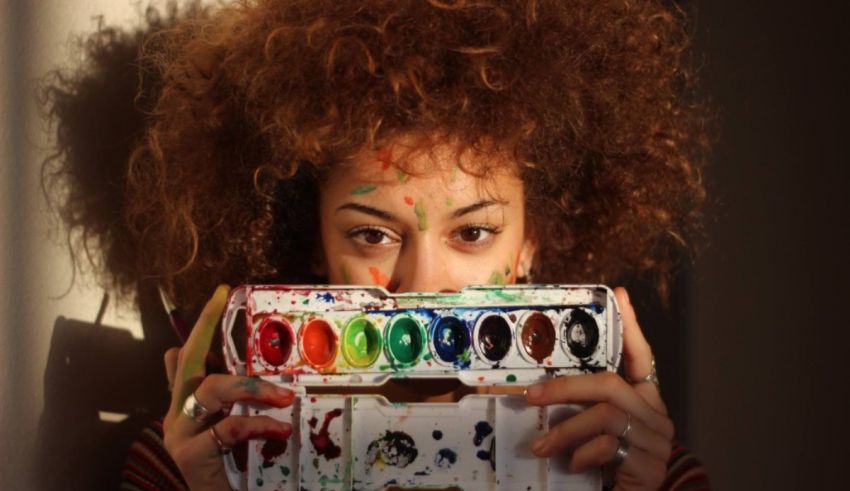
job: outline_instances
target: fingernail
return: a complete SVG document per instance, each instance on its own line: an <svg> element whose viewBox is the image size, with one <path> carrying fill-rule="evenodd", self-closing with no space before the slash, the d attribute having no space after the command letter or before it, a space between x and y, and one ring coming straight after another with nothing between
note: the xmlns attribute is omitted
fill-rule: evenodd
<svg viewBox="0 0 850 491"><path fill-rule="evenodd" d="M290 399L294 399L294 392L288 389L282 387L276 386L274 388L275 393L280 397L280 398L289 400Z"/></svg>
<svg viewBox="0 0 850 491"><path fill-rule="evenodd" d="M525 395L527 399L533 399L538 397L543 394L543 387L538 384L527 387L525 391Z"/></svg>
<svg viewBox="0 0 850 491"><path fill-rule="evenodd" d="M543 437L536 440L533 444L531 448L532 452L537 455L541 455L545 451L546 445L546 439L547 438Z"/></svg>

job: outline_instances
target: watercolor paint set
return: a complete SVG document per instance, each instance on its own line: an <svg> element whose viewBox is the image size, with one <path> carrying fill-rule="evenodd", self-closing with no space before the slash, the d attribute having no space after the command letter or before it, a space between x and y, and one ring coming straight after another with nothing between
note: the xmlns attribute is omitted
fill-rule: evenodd
<svg viewBox="0 0 850 491"><path fill-rule="evenodd" d="M230 414L254 415L264 414L292 424L294 434L286 441L250 440L246 459L224 456L230 485L239 490L360 490L439 489L528 491L602 489L601 472L569 473L567 456L539 460L530 452L531 443L551 427L583 409L579 405L528 406L520 392L524 386L553 377L618 370L623 342L620 315L611 289L598 285L542 285L472 286L455 293L418 293L390 294L381 287L246 285L232 290L222 324L224 351L230 373L259 377L297 392L295 404L282 408L237 403ZM391 401L378 389L400 379L413 386L432 383L437 379L454 379L468 389L461 399L448 402Z"/></svg>

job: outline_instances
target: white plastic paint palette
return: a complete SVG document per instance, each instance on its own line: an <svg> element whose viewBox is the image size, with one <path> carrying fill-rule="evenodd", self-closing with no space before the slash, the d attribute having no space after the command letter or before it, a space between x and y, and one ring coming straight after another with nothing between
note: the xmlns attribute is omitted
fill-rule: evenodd
<svg viewBox="0 0 850 491"><path fill-rule="evenodd" d="M554 424L582 409L577 406L529 407L522 396L472 393L455 402L392 403L379 394L363 394L365 388L378 386L394 378L454 378L471 387L522 386L556 376L617 369L621 351L621 328L619 314L612 292L605 286L538 285L534 286L472 287L450 294L390 294L377 287L285 286L243 286L232 291L223 323L224 350L230 373L257 376L294 390L298 396L292 407L282 408L236 405L234 414L265 414L293 424L294 433L287 442L251 440L246 461L226 457L228 475L235 489L280 490L343 490L428 489L503 490L601 489L600 472L569 474L566 458L538 459L530 453L531 442ZM359 394L343 394L345 387L359 387ZM311 393L307 387L323 386L322 394Z"/></svg>

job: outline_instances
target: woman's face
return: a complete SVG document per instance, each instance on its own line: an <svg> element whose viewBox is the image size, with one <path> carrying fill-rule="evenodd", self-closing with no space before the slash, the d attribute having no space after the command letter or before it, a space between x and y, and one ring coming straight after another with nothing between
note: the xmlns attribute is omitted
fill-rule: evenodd
<svg viewBox="0 0 850 491"><path fill-rule="evenodd" d="M527 275L534 251L534 244L526 235L523 185L506 161L486 178L466 173L462 168L473 169L495 157L466 153L459 156L452 146L438 145L430 151L411 154L393 146L356 157L352 166L337 170L320 188L320 225L326 273L330 282L336 284L377 284L396 292L425 292L456 291L468 285L514 283L517 277ZM401 171L393 164L397 161L412 174Z"/></svg>

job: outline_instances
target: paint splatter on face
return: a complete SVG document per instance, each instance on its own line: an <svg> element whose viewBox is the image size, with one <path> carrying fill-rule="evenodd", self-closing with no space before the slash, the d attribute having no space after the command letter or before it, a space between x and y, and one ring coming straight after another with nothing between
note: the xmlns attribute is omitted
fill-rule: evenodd
<svg viewBox="0 0 850 491"><path fill-rule="evenodd" d="M385 287L389 284L389 277L379 270L381 269L374 266L369 266L368 270L374 284Z"/></svg>
<svg viewBox="0 0 850 491"><path fill-rule="evenodd" d="M412 206L414 205L414 201L412 197L408 196L404 196L404 201L406 205Z"/></svg>
<svg viewBox="0 0 850 491"><path fill-rule="evenodd" d="M364 195L372 192L376 190L378 186L372 185L361 185L356 187L351 191L351 195Z"/></svg>
<svg viewBox="0 0 850 491"><path fill-rule="evenodd" d="M410 179L410 175L402 170L398 170L397 174L397 178L399 183L404 183L408 181Z"/></svg>
<svg viewBox="0 0 850 491"><path fill-rule="evenodd" d="M506 283L505 278L503 271L495 270L497 271L493 271L489 279L488 280L488 284L495 285L503 285Z"/></svg>
<svg viewBox="0 0 850 491"><path fill-rule="evenodd" d="M394 165L393 156L391 147L386 147L376 151L374 155L375 159L381 164L381 170L385 171Z"/></svg>
<svg viewBox="0 0 850 491"><path fill-rule="evenodd" d="M420 232L426 231L428 227L427 215L424 203L425 202L421 199L415 202L414 211L417 218L417 227Z"/></svg>
<svg viewBox="0 0 850 491"><path fill-rule="evenodd" d="M368 448L366 461L369 465L373 465L379 460L387 465L404 468L415 460L418 454L415 442L411 436L404 432L387 430L384 436L371 442Z"/></svg>
<svg viewBox="0 0 850 491"><path fill-rule="evenodd" d="M329 434L328 427L332 419L342 415L342 409L337 408L325 414L323 423L318 433L310 432L310 440L319 456L323 455L327 461L341 456L341 448L332 441ZM311 428L315 428L317 421L315 417L308 422Z"/></svg>
<svg viewBox="0 0 850 491"><path fill-rule="evenodd" d="M451 196L447 196L449 197L446 197L445 204L447 208L451 208L453 205L453 199Z"/></svg>
<svg viewBox="0 0 850 491"><path fill-rule="evenodd" d="M353 282L347 267L346 264L342 263L341 265L340 263L340 274L342 279L345 284L352 284Z"/></svg>

